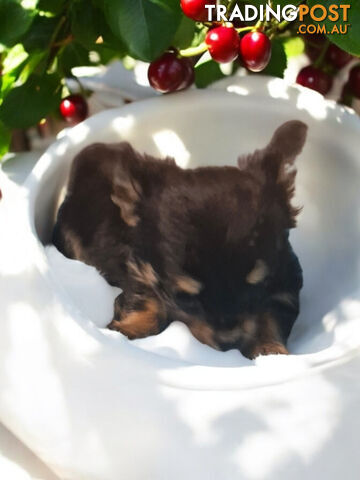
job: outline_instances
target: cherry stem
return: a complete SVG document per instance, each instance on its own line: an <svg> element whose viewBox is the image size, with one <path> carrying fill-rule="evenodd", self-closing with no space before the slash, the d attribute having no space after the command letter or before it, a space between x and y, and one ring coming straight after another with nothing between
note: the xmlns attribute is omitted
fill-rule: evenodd
<svg viewBox="0 0 360 480"><path fill-rule="evenodd" d="M263 21L259 20L253 28L254 31L256 31L260 29L262 29L263 25Z"/></svg>
<svg viewBox="0 0 360 480"><path fill-rule="evenodd" d="M313 65L317 68L321 68L323 65L325 57L330 45L330 42L327 38L326 41L321 51L321 52L316 60Z"/></svg>
<svg viewBox="0 0 360 480"><path fill-rule="evenodd" d="M277 25L277 30L283 30L292 22L288 21L285 20L281 22Z"/></svg>
<svg viewBox="0 0 360 480"><path fill-rule="evenodd" d="M256 26L254 27L255 26L248 26L246 27L238 28L235 30L239 33L243 33L242 32L254 30L254 28L256 28Z"/></svg>
<svg viewBox="0 0 360 480"><path fill-rule="evenodd" d="M287 21L283 21L281 22L276 24L271 28L269 29L268 33L270 36L274 36L274 35L277 31L281 31L285 29L291 22Z"/></svg>
<svg viewBox="0 0 360 480"><path fill-rule="evenodd" d="M64 14L60 19L60 20L56 26L54 31L51 37L50 42L50 46L52 46L55 42L60 31L64 24L66 20L66 16Z"/></svg>
<svg viewBox="0 0 360 480"><path fill-rule="evenodd" d="M74 39L74 38L73 34L69 34L67 37L62 40L58 42L54 42L53 45L53 47L60 47L65 46L71 43Z"/></svg>
<svg viewBox="0 0 360 480"><path fill-rule="evenodd" d="M196 47L192 47L187 49L181 50L180 49L179 54L183 57L190 57L200 55L207 51L208 47L204 41L203 43L202 43Z"/></svg>
<svg viewBox="0 0 360 480"><path fill-rule="evenodd" d="M49 51L47 55L46 66L45 70L46 70L50 69L59 51L62 47L62 45L58 44L62 42L57 42L57 39L61 31L65 25L67 20L67 18L65 14L63 14L55 28L55 29L51 37L49 45Z"/></svg>

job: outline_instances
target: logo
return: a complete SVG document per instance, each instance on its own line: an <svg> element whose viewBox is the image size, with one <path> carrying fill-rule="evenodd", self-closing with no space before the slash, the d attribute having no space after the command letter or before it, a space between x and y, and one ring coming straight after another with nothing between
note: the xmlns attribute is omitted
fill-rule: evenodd
<svg viewBox="0 0 360 480"><path fill-rule="evenodd" d="M237 3L231 13L227 11L227 7L223 5L205 5L208 16L208 21L229 22L233 23L236 19L244 22L265 21L269 22L274 19L279 22L290 22L299 20L298 33L320 34L346 34L350 26L348 23L349 11L352 5L348 4L339 5L335 4L327 6L321 4L317 4L311 7L305 4L297 6L290 4L283 6L278 5L274 7L267 5L254 6L249 4L245 5L241 9Z"/></svg>

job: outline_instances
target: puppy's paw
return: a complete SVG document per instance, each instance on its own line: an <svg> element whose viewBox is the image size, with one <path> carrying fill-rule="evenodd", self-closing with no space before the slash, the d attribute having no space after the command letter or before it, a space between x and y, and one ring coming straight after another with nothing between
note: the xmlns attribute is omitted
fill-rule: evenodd
<svg viewBox="0 0 360 480"><path fill-rule="evenodd" d="M121 332L122 330L121 324L121 320L116 319L114 318L107 326L106 328L110 330L118 331Z"/></svg>
<svg viewBox="0 0 360 480"><path fill-rule="evenodd" d="M149 299L145 299L141 307L130 311L125 309L121 310L120 300L115 302L115 314L113 319L107 328L118 331L120 332L131 340L139 338L143 338L151 335L155 335L161 332L168 325L163 319L163 314L162 307L156 299L150 298Z"/></svg>
<svg viewBox="0 0 360 480"><path fill-rule="evenodd" d="M282 343L278 342L269 342L265 343L260 343L256 345L250 350L246 356L251 359L255 359L257 357L261 355L275 355L277 354L288 355L289 351L287 349Z"/></svg>

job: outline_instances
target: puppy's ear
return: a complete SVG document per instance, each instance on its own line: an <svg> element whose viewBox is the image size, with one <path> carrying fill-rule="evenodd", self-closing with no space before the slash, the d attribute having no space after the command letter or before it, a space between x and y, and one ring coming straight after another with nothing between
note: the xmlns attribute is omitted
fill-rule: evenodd
<svg viewBox="0 0 360 480"><path fill-rule="evenodd" d="M133 228L138 223L139 219L136 213L136 207L141 196L142 190L136 174L141 160L139 154L127 143L120 143L117 148L117 163L114 172L112 184L112 192L111 199L116 206L120 208L120 214L124 222Z"/></svg>
<svg viewBox="0 0 360 480"><path fill-rule="evenodd" d="M277 203L287 211L288 224L289 228L295 225L295 219L300 209L291 207L291 200L294 194L295 186L296 169L294 163L296 158L301 152L306 140L308 127L303 122L294 120L285 123L276 130L268 146L261 150L257 150L254 154L239 158L238 163L240 169L245 170L253 174L264 188L269 187L272 192L272 199L276 199Z"/></svg>
<svg viewBox="0 0 360 480"><path fill-rule="evenodd" d="M297 170L294 164L296 158L302 151L306 140L308 127L302 122L294 120L285 123L276 130L269 144L264 151L264 169L272 175L278 188L279 193L288 209L292 223L295 226L295 216L299 213L299 209L291 207L291 200L295 191L295 179Z"/></svg>
<svg viewBox="0 0 360 480"><path fill-rule="evenodd" d="M301 152L305 143L308 129L307 125L300 121L295 120L286 122L276 130L268 146L261 150L257 150L253 155L243 156L238 159L238 165L241 170L250 169L256 169L260 168L271 173L274 180L278 180L282 170L286 170L293 165L296 158Z"/></svg>
<svg viewBox="0 0 360 480"><path fill-rule="evenodd" d="M293 164L296 158L301 152L304 146L306 140L308 127L303 122L294 120L295 121L289 121L285 123L276 130L269 144L265 149L265 153L273 158L271 160L279 164L286 164L290 165Z"/></svg>

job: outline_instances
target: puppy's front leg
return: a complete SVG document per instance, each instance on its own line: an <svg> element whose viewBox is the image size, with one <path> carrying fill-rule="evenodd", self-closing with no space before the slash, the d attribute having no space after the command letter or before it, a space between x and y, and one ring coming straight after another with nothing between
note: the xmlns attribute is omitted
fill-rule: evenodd
<svg viewBox="0 0 360 480"><path fill-rule="evenodd" d="M262 313L258 319L258 328L253 338L243 343L240 347L241 353L248 358L253 359L260 355L285 354L285 355L289 353L286 347L276 318L270 313Z"/></svg>
<svg viewBox="0 0 360 480"><path fill-rule="evenodd" d="M290 261L284 262L282 266L281 279L277 287L270 297L267 304L266 311L259 315L256 337L251 344L244 345L246 353L241 350L243 354L250 358L254 358L259 355L282 354L287 354L289 353L285 346L295 321L299 313L299 293L302 287L303 282L302 277L302 270L298 259L292 250L290 243L288 241L287 245Z"/></svg>
<svg viewBox="0 0 360 480"><path fill-rule="evenodd" d="M156 335L165 329L169 323L164 306L161 300L152 295L134 295L128 298L122 294L115 299L114 310L114 317L112 321L108 326L109 329L116 330L122 333L130 339L143 338L152 335Z"/></svg>

